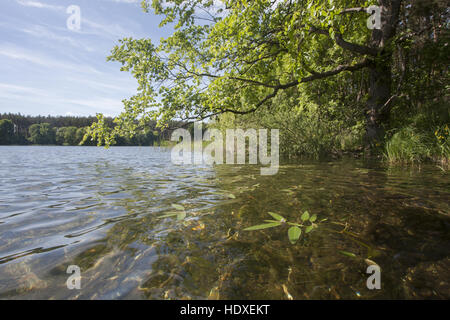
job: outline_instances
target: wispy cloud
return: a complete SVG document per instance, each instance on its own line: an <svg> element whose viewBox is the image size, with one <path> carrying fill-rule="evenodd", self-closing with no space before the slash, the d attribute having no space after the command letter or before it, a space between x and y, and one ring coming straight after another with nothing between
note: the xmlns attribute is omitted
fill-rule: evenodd
<svg viewBox="0 0 450 320"><path fill-rule="evenodd" d="M60 10L64 10L64 8L63 6L59 6L47 4L46 3L32 0L16 0L17 3L23 6L30 7L38 8L43 9Z"/></svg>
<svg viewBox="0 0 450 320"><path fill-rule="evenodd" d="M48 68L66 69L70 70L93 73L102 73L94 68L90 66L86 65L82 65L68 61L54 59L54 58L37 54L24 49L19 47L13 46L4 45L0 47L0 55L14 60L18 60L23 61Z"/></svg>
<svg viewBox="0 0 450 320"><path fill-rule="evenodd" d="M68 99L64 101L67 103L84 106L87 107L97 110L100 112L106 111L110 112L118 110L120 110L123 106L121 101L119 100L108 98L91 98L87 99Z"/></svg>
<svg viewBox="0 0 450 320"><path fill-rule="evenodd" d="M48 93L46 91L39 89L30 87L15 85L4 83L0 83L0 97L19 97L25 95L23 94L30 95L44 97L48 97Z"/></svg>
<svg viewBox="0 0 450 320"><path fill-rule="evenodd" d="M115 40L125 37L134 36L133 32L125 29L118 24L107 24L99 22L96 22L92 20L82 17L82 28L80 33L87 34L95 35L103 37L111 38ZM87 26L88 28L84 27Z"/></svg>
<svg viewBox="0 0 450 320"><path fill-rule="evenodd" d="M19 29L21 31L30 35L36 38L46 39L59 42L65 44L91 52L97 50L92 46L87 45L86 43L75 39L73 37L65 35L60 35L52 31L48 28L43 26L37 25L33 25L35 26Z"/></svg>
<svg viewBox="0 0 450 320"><path fill-rule="evenodd" d="M121 99L107 98L99 96L94 96L75 98L66 98L64 92L51 92L47 90L31 87L17 85L13 85L5 83L0 83L0 98L3 100L14 100L19 98L23 101L28 103L39 104L39 101L44 101L53 105L57 105L66 110L69 108L75 109L96 110L96 112L101 112L109 116L112 116L119 113L122 108L122 104ZM71 111L70 114L86 114ZM59 114L67 114L67 111L60 111ZM52 112L59 113L56 110Z"/></svg>

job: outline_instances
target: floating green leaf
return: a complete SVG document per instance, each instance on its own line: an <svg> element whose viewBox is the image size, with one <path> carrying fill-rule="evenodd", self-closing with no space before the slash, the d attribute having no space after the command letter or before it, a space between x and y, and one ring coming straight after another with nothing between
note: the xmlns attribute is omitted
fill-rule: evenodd
<svg viewBox="0 0 450 320"><path fill-rule="evenodd" d="M311 232L314 228L314 226L312 225L310 226L309 226L305 229L305 233L307 233Z"/></svg>
<svg viewBox="0 0 450 320"><path fill-rule="evenodd" d="M257 225L243 229L246 231L260 230L263 229L275 227L281 225L281 223L279 222L274 222L265 224Z"/></svg>
<svg viewBox="0 0 450 320"><path fill-rule="evenodd" d="M227 196L232 199L235 199L237 197L233 194L228 194Z"/></svg>
<svg viewBox="0 0 450 320"><path fill-rule="evenodd" d="M313 214L309 219L310 222L313 222L317 220L317 215L315 214Z"/></svg>
<svg viewBox="0 0 450 320"><path fill-rule="evenodd" d="M280 215L276 213L270 212L267 213L272 216L275 220L282 222L283 220L283 222L287 220L286 219Z"/></svg>
<svg viewBox="0 0 450 320"><path fill-rule="evenodd" d="M302 221L306 221L308 220L310 216L308 211L306 211L302 214L301 219Z"/></svg>
<svg viewBox="0 0 450 320"><path fill-rule="evenodd" d="M178 213L177 216L177 220L183 220L186 216L186 212L183 211L183 212Z"/></svg>
<svg viewBox="0 0 450 320"><path fill-rule="evenodd" d="M295 244L296 242L299 238L301 234L301 229L299 227L295 226L291 227L290 227L288 231L288 235L289 239L292 244Z"/></svg>
<svg viewBox="0 0 450 320"><path fill-rule="evenodd" d="M186 209L181 205L177 204L172 204L172 207L178 210L183 211Z"/></svg>

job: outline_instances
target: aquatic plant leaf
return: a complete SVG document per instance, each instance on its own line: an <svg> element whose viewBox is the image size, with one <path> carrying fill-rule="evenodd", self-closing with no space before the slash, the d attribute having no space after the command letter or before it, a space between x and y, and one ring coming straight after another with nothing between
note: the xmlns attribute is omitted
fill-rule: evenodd
<svg viewBox="0 0 450 320"><path fill-rule="evenodd" d="M157 217L159 218L163 218L176 216L179 214L177 213L170 213Z"/></svg>
<svg viewBox="0 0 450 320"><path fill-rule="evenodd" d="M356 258L356 254L350 252L344 251L339 251L340 255L341 254L349 257Z"/></svg>
<svg viewBox="0 0 450 320"><path fill-rule="evenodd" d="M367 258L363 261L367 262L365 263L370 266L371 265L377 265L378 267L378 264L372 260L371 260Z"/></svg>
<svg viewBox="0 0 450 320"><path fill-rule="evenodd" d="M301 219L302 221L306 221L308 220L310 216L308 211L306 211L302 214Z"/></svg>
<svg viewBox="0 0 450 320"><path fill-rule="evenodd" d="M178 210L183 211L186 209L181 205L177 204L172 204L172 207Z"/></svg>
<svg viewBox="0 0 450 320"><path fill-rule="evenodd" d="M305 232L306 233L307 233L311 232L314 228L315 227L311 225L311 226L306 227Z"/></svg>
<svg viewBox="0 0 450 320"><path fill-rule="evenodd" d="M286 221L286 219L280 215L276 213L270 212L267 213L270 215L276 220L281 222L282 221Z"/></svg>
<svg viewBox="0 0 450 320"><path fill-rule="evenodd" d="M282 224L279 222L274 222L265 224L257 225L243 229L246 231L248 231L259 230L279 226Z"/></svg>
<svg viewBox="0 0 450 320"><path fill-rule="evenodd" d="M186 213L184 211L177 214L177 220L182 220L186 217Z"/></svg>
<svg viewBox="0 0 450 320"><path fill-rule="evenodd" d="M299 227L295 226L291 227L290 227L288 231L288 235L289 239L292 244L295 244L298 239L299 239L301 234L301 230Z"/></svg>
<svg viewBox="0 0 450 320"><path fill-rule="evenodd" d="M317 215L315 214L313 214L309 219L310 222L313 222L317 220Z"/></svg>
<svg viewBox="0 0 450 320"><path fill-rule="evenodd" d="M230 194L227 195L229 198L234 199L237 197L235 195L230 193Z"/></svg>
<svg viewBox="0 0 450 320"><path fill-rule="evenodd" d="M294 226L303 227L303 225L296 223L287 222L287 224Z"/></svg>

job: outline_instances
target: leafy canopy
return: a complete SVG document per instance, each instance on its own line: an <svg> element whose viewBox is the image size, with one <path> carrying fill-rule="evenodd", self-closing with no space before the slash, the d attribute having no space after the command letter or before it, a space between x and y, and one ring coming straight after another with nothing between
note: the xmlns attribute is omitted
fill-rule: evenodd
<svg viewBox="0 0 450 320"><path fill-rule="evenodd" d="M115 134L133 134L150 120L157 120L160 126L165 126L170 119L197 120L228 112L239 114L251 113L270 105L270 101L282 91L297 86L302 83L335 75L341 72L357 70L367 65L365 58L373 53L364 44L368 42L370 33L366 26L367 14L343 14L345 9L353 7L367 7L375 1L327 0L277 0L228 0L224 1L202 0L155 0L142 2L143 9L148 12L152 10L163 17L160 26L171 25L175 28L172 35L156 44L149 39L124 38L113 50L107 60L121 62L121 70L131 72L138 82L139 86L135 95L124 101L124 111L115 120L116 127L112 130L105 127L100 114L98 123L91 128L89 134L108 145Z"/></svg>

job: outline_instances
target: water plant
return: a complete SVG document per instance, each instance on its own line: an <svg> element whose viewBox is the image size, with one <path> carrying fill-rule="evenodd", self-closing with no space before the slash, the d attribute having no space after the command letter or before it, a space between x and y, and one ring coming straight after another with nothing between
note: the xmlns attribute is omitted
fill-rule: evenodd
<svg viewBox="0 0 450 320"><path fill-rule="evenodd" d="M308 211L304 211L300 218L301 223L289 222L282 216L276 213L272 212L267 213L274 218L269 220L264 220L266 223L253 226L243 229L246 231L252 231L265 229L274 227L285 226L289 226L288 231L288 238L291 243L295 244L303 233L307 234L319 226L315 223L317 219L317 214L310 215Z"/></svg>
<svg viewBox="0 0 450 320"><path fill-rule="evenodd" d="M177 204L172 204L172 207L178 211L170 212L167 214L160 216L158 217L160 218L173 217L177 216L177 220L183 220L186 216L185 208L181 205Z"/></svg>

